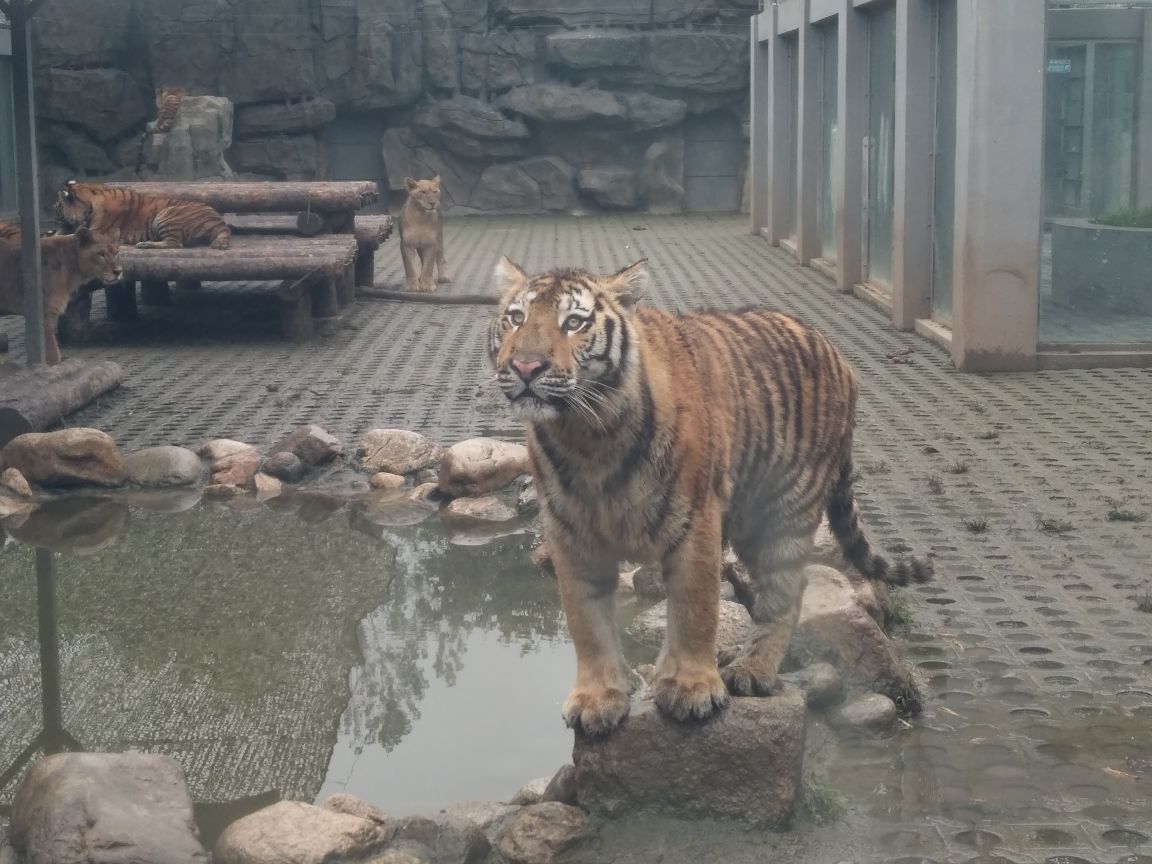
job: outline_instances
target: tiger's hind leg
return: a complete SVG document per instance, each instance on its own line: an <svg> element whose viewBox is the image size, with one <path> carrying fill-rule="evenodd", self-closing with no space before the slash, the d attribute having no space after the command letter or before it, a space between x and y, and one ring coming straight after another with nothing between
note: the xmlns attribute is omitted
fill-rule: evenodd
<svg viewBox="0 0 1152 864"><path fill-rule="evenodd" d="M786 654L797 622L806 581L804 568L810 560L813 536L819 523L819 510L805 518L790 521L788 533L769 533L764 536L733 543L737 555L748 570L754 596L748 599L754 627L744 645L730 655L721 657L721 675L730 693L739 696L769 696L779 690L779 668Z"/></svg>

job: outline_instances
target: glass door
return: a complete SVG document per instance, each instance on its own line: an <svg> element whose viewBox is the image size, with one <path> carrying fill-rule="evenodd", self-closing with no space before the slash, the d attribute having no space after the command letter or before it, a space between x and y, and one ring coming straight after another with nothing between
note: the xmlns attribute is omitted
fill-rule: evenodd
<svg viewBox="0 0 1152 864"><path fill-rule="evenodd" d="M956 115L957 89L957 0L938 0L935 8L936 18L935 105L936 109L934 161L933 276L931 304L933 318L944 323L951 323L953 307L953 258L955 215L955 182L957 119Z"/></svg>
<svg viewBox="0 0 1152 864"><path fill-rule="evenodd" d="M866 278L869 283L890 289L892 277L894 199L894 135L896 56L895 35L896 11L894 5L873 14L869 22L869 55L868 132L866 154L867 227L866 260Z"/></svg>
<svg viewBox="0 0 1152 864"><path fill-rule="evenodd" d="M838 25L832 24L820 28L821 72L820 92L821 96L821 164L818 205L821 245L820 257L829 262L838 261L837 242L837 212L840 196L836 184L835 166L838 160L840 141L838 126Z"/></svg>

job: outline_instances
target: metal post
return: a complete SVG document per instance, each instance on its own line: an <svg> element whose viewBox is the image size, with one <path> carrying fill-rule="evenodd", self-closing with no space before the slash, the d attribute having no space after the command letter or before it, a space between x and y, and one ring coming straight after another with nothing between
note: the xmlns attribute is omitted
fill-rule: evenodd
<svg viewBox="0 0 1152 864"><path fill-rule="evenodd" d="M42 726L50 744L46 749L50 752L60 752L58 740L63 729L60 678L59 638L56 606L54 553L48 549L36 548L37 596L42 699Z"/></svg>
<svg viewBox="0 0 1152 864"><path fill-rule="evenodd" d="M22 232L22 266L26 338L25 342L26 362L30 367L44 362L44 322L41 267L37 155L36 151L31 36L31 19L35 8L26 0L10 0L10 9L15 145L17 161L17 184Z"/></svg>

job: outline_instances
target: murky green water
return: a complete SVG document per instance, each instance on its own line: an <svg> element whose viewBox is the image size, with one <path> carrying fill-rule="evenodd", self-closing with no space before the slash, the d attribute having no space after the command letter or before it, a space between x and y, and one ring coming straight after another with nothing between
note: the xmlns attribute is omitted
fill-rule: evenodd
<svg viewBox="0 0 1152 864"><path fill-rule="evenodd" d="M559 704L570 684L573 665L553 582L528 562L529 535L518 533L481 546L446 534L435 519L409 528L379 525L371 506L306 497L247 508L251 501L196 505L185 512L165 514L105 501L61 504L46 518L12 533L56 545L54 585L37 584L32 549L9 536L0 557L0 772L9 766L41 728L40 630L45 586L55 596L57 637L46 647L59 652L59 692L64 730L89 750L143 749L171 754L183 763L196 801L220 803L268 793L306 800L335 790L353 792L400 814L428 810L462 799L504 799L528 779L551 773L570 756L571 738L559 718ZM0 802L9 803L15 779L0 789Z"/></svg>

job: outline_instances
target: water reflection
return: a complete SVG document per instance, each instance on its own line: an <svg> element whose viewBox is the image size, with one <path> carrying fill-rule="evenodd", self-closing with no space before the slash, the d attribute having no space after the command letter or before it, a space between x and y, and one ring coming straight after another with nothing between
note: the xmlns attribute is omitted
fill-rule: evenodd
<svg viewBox="0 0 1152 864"><path fill-rule="evenodd" d="M381 527L386 507L330 497L301 496L247 512L234 502L198 505L184 513L156 514L117 500L62 499L6 529L11 536L0 555L4 584L0 615L0 740L0 803L9 803L30 741L44 728L68 730L93 751L139 749L170 754L183 762L196 801L219 805L272 795L306 799L316 796L328 774L335 740L345 749L392 754L430 722L429 694L513 686L520 657L541 655L563 668L551 674L560 689L567 683L570 649L554 652L563 631L554 585L528 563L529 536L511 536L482 548L456 545L435 521L408 527ZM520 780L555 769L571 742L553 712L545 729L552 745L546 766L527 765L517 751L516 739L545 733L524 729L516 715L503 718L502 740L491 741L469 761L441 765L446 774L484 776L487 761L511 766ZM57 549L56 613L45 627L49 583L33 578L34 544ZM387 767L390 787L403 790L407 780L395 765ZM41 683L55 698L55 714L40 698ZM487 645L498 645L497 656L472 654ZM41 651L58 658L40 672ZM437 719L463 726L469 718L458 715ZM503 786L485 792L497 798L512 791ZM439 758L427 752L421 774Z"/></svg>

